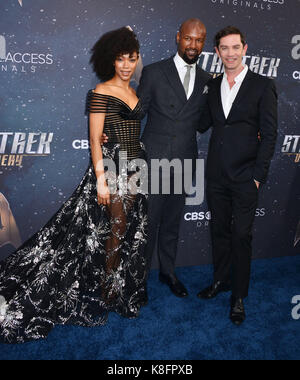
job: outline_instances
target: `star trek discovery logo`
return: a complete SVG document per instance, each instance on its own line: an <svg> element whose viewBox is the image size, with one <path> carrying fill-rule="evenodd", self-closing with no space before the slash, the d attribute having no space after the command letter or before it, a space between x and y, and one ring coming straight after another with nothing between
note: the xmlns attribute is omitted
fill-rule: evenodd
<svg viewBox="0 0 300 380"><path fill-rule="evenodd" d="M22 167L23 157L48 157L51 153L51 144L53 140L53 133L20 133L4 132L0 132L0 167Z"/></svg>
<svg viewBox="0 0 300 380"><path fill-rule="evenodd" d="M255 73L271 78L277 78L280 64L282 58L272 58L261 56L245 56L243 59L243 63L248 65L249 69ZM224 67L221 58L218 57L218 55L212 52L203 52L199 60L199 64L202 69L214 75L218 75L224 72Z"/></svg>
<svg viewBox="0 0 300 380"><path fill-rule="evenodd" d="M286 135L284 140L283 145L281 152L284 154L294 158L294 160L295 164L300 162L300 135Z"/></svg>

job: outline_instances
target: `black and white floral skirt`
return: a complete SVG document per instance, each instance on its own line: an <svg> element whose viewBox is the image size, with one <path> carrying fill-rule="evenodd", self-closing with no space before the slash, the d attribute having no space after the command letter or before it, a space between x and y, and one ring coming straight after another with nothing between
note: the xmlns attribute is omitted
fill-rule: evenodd
<svg viewBox="0 0 300 380"><path fill-rule="evenodd" d="M124 317L133 318L138 316L145 290L147 264L144 252L147 236L147 195L141 192L123 191L124 177L129 184L137 173L133 170L127 171L127 178L120 171L115 176L117 192L111 195L110 206L97 205L97 184L93 166L91 163L78 187L69 199L44 227L4 261L0 263L0 343L18 343L45 338L54 326L70 324L91 327L105 324L109 312L113 311ZM117 164L120 146L116 144L109 144L103 147L104 158L110 158ZM141 144L141 158L145 158L144 148Z"/></svg>

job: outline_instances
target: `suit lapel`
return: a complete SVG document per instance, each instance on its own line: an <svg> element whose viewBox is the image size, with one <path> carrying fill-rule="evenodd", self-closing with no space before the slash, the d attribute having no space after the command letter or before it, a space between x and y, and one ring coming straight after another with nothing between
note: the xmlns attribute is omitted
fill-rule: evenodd
<svg viewBox="0 0 300 380"><path fill-rule="evenodd" d="M224 74L221 75L215 79L216 87L216 96L213 98L216 99L216 107L215 112L217 112L218 116L224 121L226 121L226 117L225 116L222 102L221 91L221 86Z"/></svg>
<svg viewBox="0 0 300 380"><path fill-rule="evenodd" d="M204 87L206 83L203 79L202 81L201 72L201 71L197 64L196 69L196 74L194 87L193 92L188 100L187 100L185 95L186 102L182 109L181 109L179 113L182 114L186 109L189 105L193 98L199 96L199 95L204 89Z"/></svg>
<svg viewBox="0 0 300 380"><path fill-rule="evenodd" d="M252 73L249 69L244 80L234 101L232 105L232 107L227 119L227 120L230 119L230 118L234 112L236 107L239 103L239 102L245 98L246 93L247 93L250 82L248 81L251 79ZM221 95L221 88L220 90L220 97ZM221 103L222 105L222 102Z"/></svg>
<svg viewBox="0 0 300 380"><path fill-rule="evenodd" d="M176 95L185 103L187 102L187 98L185 93L184 88L180 79L177 69L175 65L174 59L173 57L168 60L167 60L165 65L163 66L163 70L170 84L174 90Z"/></svg>

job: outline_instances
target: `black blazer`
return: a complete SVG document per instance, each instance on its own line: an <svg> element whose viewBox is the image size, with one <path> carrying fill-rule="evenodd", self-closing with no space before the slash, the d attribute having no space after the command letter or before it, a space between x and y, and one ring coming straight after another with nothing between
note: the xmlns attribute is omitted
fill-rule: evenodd
<svg viewBox="0 0 300 380"><path fill-rule="evenodd" d="M253 179L265 184L271 160L275 149L277 134L277 97L275 81L254 73L249 70L243 82L227 119L224 114L221 97L221 86L223 74L209 83L208 102L201 121L199 131L204 132L211 126L213 127L208 154L206 175L208 179L217 180L222 175L236 182L244 182Z"/></svg>
<svg viewBox="0 0 300 380"><path fill-rule="evenodd" d="M165 158L171 160L175 158L184 159L193 159L197 158L197 144L196 133L199 128L200 117L207 100L207 90L206 85L211 76L207 73L197 66L196 77L193 95L187 100L185 92L174 62L174 56L172 58L146 66L143 71L137 94L141 100L143 109L147 113L148 117L146 125L142 137L142 141L145 145L148 159L161 159Z"/></svg>

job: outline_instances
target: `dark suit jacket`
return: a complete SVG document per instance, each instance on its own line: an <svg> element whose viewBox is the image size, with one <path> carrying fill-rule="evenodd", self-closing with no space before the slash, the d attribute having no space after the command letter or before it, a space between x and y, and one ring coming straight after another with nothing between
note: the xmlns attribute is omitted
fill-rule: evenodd
<svg viewBox="0 0 300 380"><path fill-rule="evenodd" d="M144 132L142 136L142 140L146 147L148 159L161 159L165 158L171 160L175 158L184 159L193 159L197 158L197 146L196 133L199 126L201 114L206 102L207 97L207 93L203 93L206 85L211 76L197 66L195 83L193 95L187 100L185 92L174 62L174 57L170 59L149 65L144 68L137 94L141 100L143 109L148 115L147 121Z"/></svg>
<svg viewBox="0 0 300 380"><path fill-rule="evenodd" d="M208 154L206 175L208 179L217 180L223 175L235 182L245 182L251 179L255 179L263 184L266 180L270 164L275 148L277 136L277 95L274 81L254 73L249 70L242 84L239 92L232 106L231 112L226 120L223 110L221 96L221 85L223 74L209 83L208 103L203 115L200 125L200 131L204 132L211 126L213 127ZM257 138L260 132L261 139Z"/></svg>

